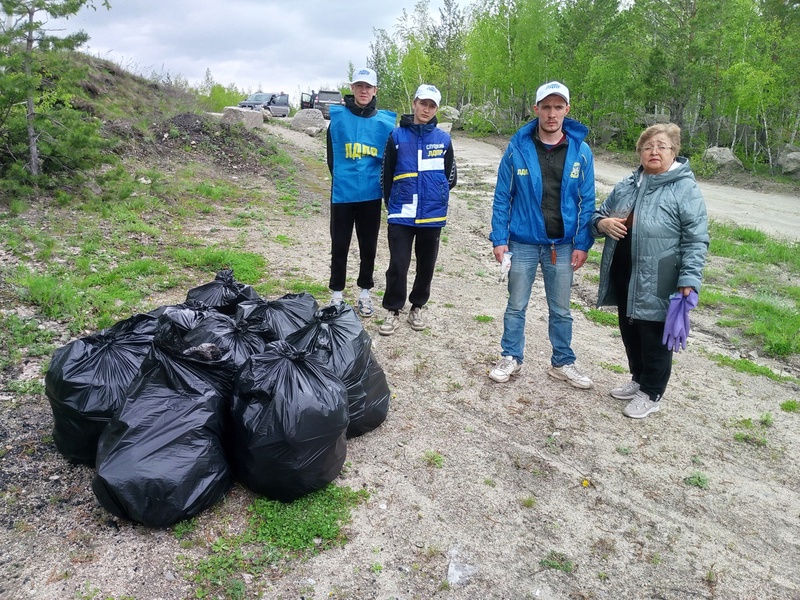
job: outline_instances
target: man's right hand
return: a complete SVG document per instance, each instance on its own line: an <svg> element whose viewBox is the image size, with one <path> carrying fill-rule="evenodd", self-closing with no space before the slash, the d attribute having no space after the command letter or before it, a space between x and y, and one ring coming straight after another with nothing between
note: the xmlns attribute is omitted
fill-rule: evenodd
<svg viewBox="0 0 800 600"><path fill-rule="evenodd" d="M508 245L500 245L494 247L493 250L494 256L497 262L500 263L502 262L503 256L509 250Z"/></svg>

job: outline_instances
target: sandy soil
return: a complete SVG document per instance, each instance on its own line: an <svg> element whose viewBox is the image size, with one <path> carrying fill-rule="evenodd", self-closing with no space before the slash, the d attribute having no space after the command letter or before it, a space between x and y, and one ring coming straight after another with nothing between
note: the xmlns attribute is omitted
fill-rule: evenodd
<svg viewBox="0 0 800 600"><path fill-rule="evenodd" d="M430 302L423 312L429 328L415 333L405 323L392 338L376 334L383 311L364 323L394 394L388 419L380 429L348 442L349 468L339 482L372 493L369 501L355 510L345 546L268 577L247 580L249 598L310 599L589 599L800 599L800 473L797 450L800 439L800 416L780 411L780 402L800 399L799 386L733 372L710 361L710 352L738 357L741 349L714 326L715 316L698 307L688 349L675 356L674 373L659 413L641 421L626 419L608 390L625 379L625 355L616 329L594 324L575 308L574 344L580 368L594 379L595 388L584 392L546 377L550 354L543 289L537 281L528 312L526 359L522 373L505 385L491 382L486 374L498 357L506 297L488 241L492 188L500 150L488 144L461 137L455 139L460 181L453 197ZM113 519L100 507L90 491L91 470L61 461L50 447L30 454L9 452L0 464L16 487L3 493L0 509L0 598L58 600L89 597L86 590L97 589L99 598L131 596L138 600L179 599L191 593L175 558L181 554L202 554L202 549L182 550L169 531L152 530ZM310 280L328 281L328 249L325 168L321 167L322 141L274 124L267 127L303 156L304 198L322 202L322 212L310 217L268 217L249 233L275 272L293 271ZM221 504L200 516L200 526L210 541L226 527L235 527L253 496L237 486ZM32 415L20 425L42 436L50 432L42 397L26 405L2 406L1 420L12 410ZM774 417L763 448L733 440L744 418L757 423L766 412ZM577 274L573 297L576 307L592 307L596 298L596 266L588 265ZM210 220L199 224L211 239L240 234ZM382 289L388 254L384 237L378 252L377 291ZM706 490L684 482L698 472L708 478ZM298 242L286 249L274 239L278 232ZM440 468L424 459L431 451L442 455ZM15 439L0 420L0 441ZM357 292L353 281L345 296L353 302ZM547 568L556 559L572 569ZM798 377L797 365L778 365Z"/></svg>

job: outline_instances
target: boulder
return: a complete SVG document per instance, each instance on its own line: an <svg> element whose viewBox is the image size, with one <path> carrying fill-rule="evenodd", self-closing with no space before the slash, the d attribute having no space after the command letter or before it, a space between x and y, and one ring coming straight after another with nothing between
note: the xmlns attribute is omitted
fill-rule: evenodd
<svg viewBox="0 0 800 600"><path fill-rule="evenodd" d="M703 159L713 163L717 166L719 170L728 171L733 171L744 170L743 164L733 153L730 148L714 146L707 149L703 155Z"/></svg>
<svg viewBox="0 0 800 600"><path fill-rule="evenodd" d="M455 108L451 106L444 105L439 108L436 115L440 125L444 122L453 122L458 121L460 115L460 111Z"/></svg>
<svg viewBox="0 0 800 600"><path fill-rule="evenodd" d="M473 105L469 104L462 106L458 120L453 123L452 129L456 130L463 129L481 134L494 133L499 133L496 122L502 118L496 106L488 102L480 106Z"/></svg>
<svg viewBox="0 0 800 600"><path fill-rule="evenodd" d="M451 122L440 122L437 124L437 128L447 133L451 133L453 123Z"/></svg>
<svg viewBox="0 0 800 600"><path fill-rule="evenodd" d="M294 130L302 132L309 128L326 129L326 122L321 111L318 109L302 109L294 115L291 126Z"/></svg>
<svg viewBox="0 0 800 600"><path fill-rule="evenodd" d="M800 152L800 147L787 143L778 146L774 154L779 157L787 155L792 153L796 153Z"/></svg>
<svg viewBox="0 0 800 600"><path fill-rule="evenodd" d="M318 137L321 133L325 131L325 127L307 127L302 131L311 137Z"/></svg>
<svg viewBox="0 0 800 600"><path fill-rule="evenodd" d="M236 107L225 107L222 117L221 122L230 125L241 123L247 129L259 128L263 126L264 118L262 112L258 110L244 109Z"/></svg>
<svg viewBox="0 0 800 600"><path fill-rule="evenodd" d="M786 176L800 180L800 151L794 152L781 152L780 156L778 160L778 165L781 169L781 173Z"/></svg>

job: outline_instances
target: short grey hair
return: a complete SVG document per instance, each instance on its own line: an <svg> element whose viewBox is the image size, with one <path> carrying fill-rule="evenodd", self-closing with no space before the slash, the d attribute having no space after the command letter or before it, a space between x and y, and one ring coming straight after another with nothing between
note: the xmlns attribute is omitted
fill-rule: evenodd
<svg viewBox="0 0 800 600"><path fill-rule="evenodd" d="M643 146L652 138L659 134L666 134L670 140L674 154L678 156L680 151L681 143L680 127L673 123L659 124L650 126L641 133L636 144L636 150L637 154L641 153Z"/></svg>

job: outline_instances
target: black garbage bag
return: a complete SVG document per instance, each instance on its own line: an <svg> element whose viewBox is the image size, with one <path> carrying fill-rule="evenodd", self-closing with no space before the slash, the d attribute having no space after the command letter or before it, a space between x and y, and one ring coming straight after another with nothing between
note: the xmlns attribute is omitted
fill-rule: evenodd
<svg viewBox="0 0 800 600"><path fill-rule="evenodd" d="M290 334L305 326L313 320L315 313L318 309L318 303L312 295L304 292L299 294L288 294L272 301L261 299L253 300L240 303L237 310L237 320L246 320L251 329L263 332L268 337L269 341L283 340Z"/></svg>
<svg viewBox="0 0 800 600"><path fill-rule="evenodd" d="M202 302L194 300L190 300L180 304L162 306L148 313L160 319L163 317L162 321L168 320L174 324L176 332L185 333L191 330L195 327L210 314L217 311L208 305Z"/></svg>
<svg viewBox="0 0 800 600"><path fill-rule="evenodd" d="M93 491L101 504L112 514L152 527L164 527L194 516L220 500L230 488L232 479L223 446L229 422L229 404L235 368L229 356L210 344L175 352L174 344L178 338L175 324L162 316L152 349L130 387L125 401L100 437L97 456L97 473L92 482Z"/></svg>
<svg viewBox="0 0 800 600"><path fill-rule="evenodd" d="M246 320L238 320L218 312L214 311L183 336L184 345L197 346L204 344L213 344L226 352L230 351L230 357L237 368L241 367L248 358L263 351L266 347L270 340L267 335L250 327Z"/></svg>
<svg viewBox="0 0 800 600"><path fill-rule="evenodd" d="M234 315L238 304L244 301L258 299L259 295L251 286L237 282L231 269L223 269L217 273L213 281L191 289L187 294L186 302L193 300L201 302L227 315Z"/></svg>
<svg viewBox="0 0 800 600"><path fill-rule="evenodd" d="M352 390L348 387L348 399L351 422L347 432L348 438L356 437L372 431L380 426L386 419L389 408L391 393L385 374L374 355L370 350L370 357L366 372L364 376L357 385L352 386Z"/></svg>
<svg viewBox="0 0 800 600"><path fill-rule="evenodd" d="M346 458L346 430L349 422L346 391L343 383L313 357L298 351L283 340L269 343L264 353L251 357L237 374L232 407L231 464L236 478L252 491L283 502L288 502L325 486L338 476Z"/></svg>
<svg viewBox="0 0 800 600"><path fill-rule="evenodd" d="M285 340L299 350L303 350L317 355L347 387L350 421L346 437L356 437L374 429L385 421L388 412L390 393L385 376L371 350L371 339L352 307L346 303L326 307L316 312L313 322L289 336Z"/></svg>
<svg viewBox="0 0 800 600"><path fill-rule="evenodd" d="M54 421L53 438L59 452L70 461L94 466L100 434L124 400L126 391L151 348L158 320L149 314L137 314L95 334L75 340L55 351L45 377L45 390L52 409Z"/></svg>

